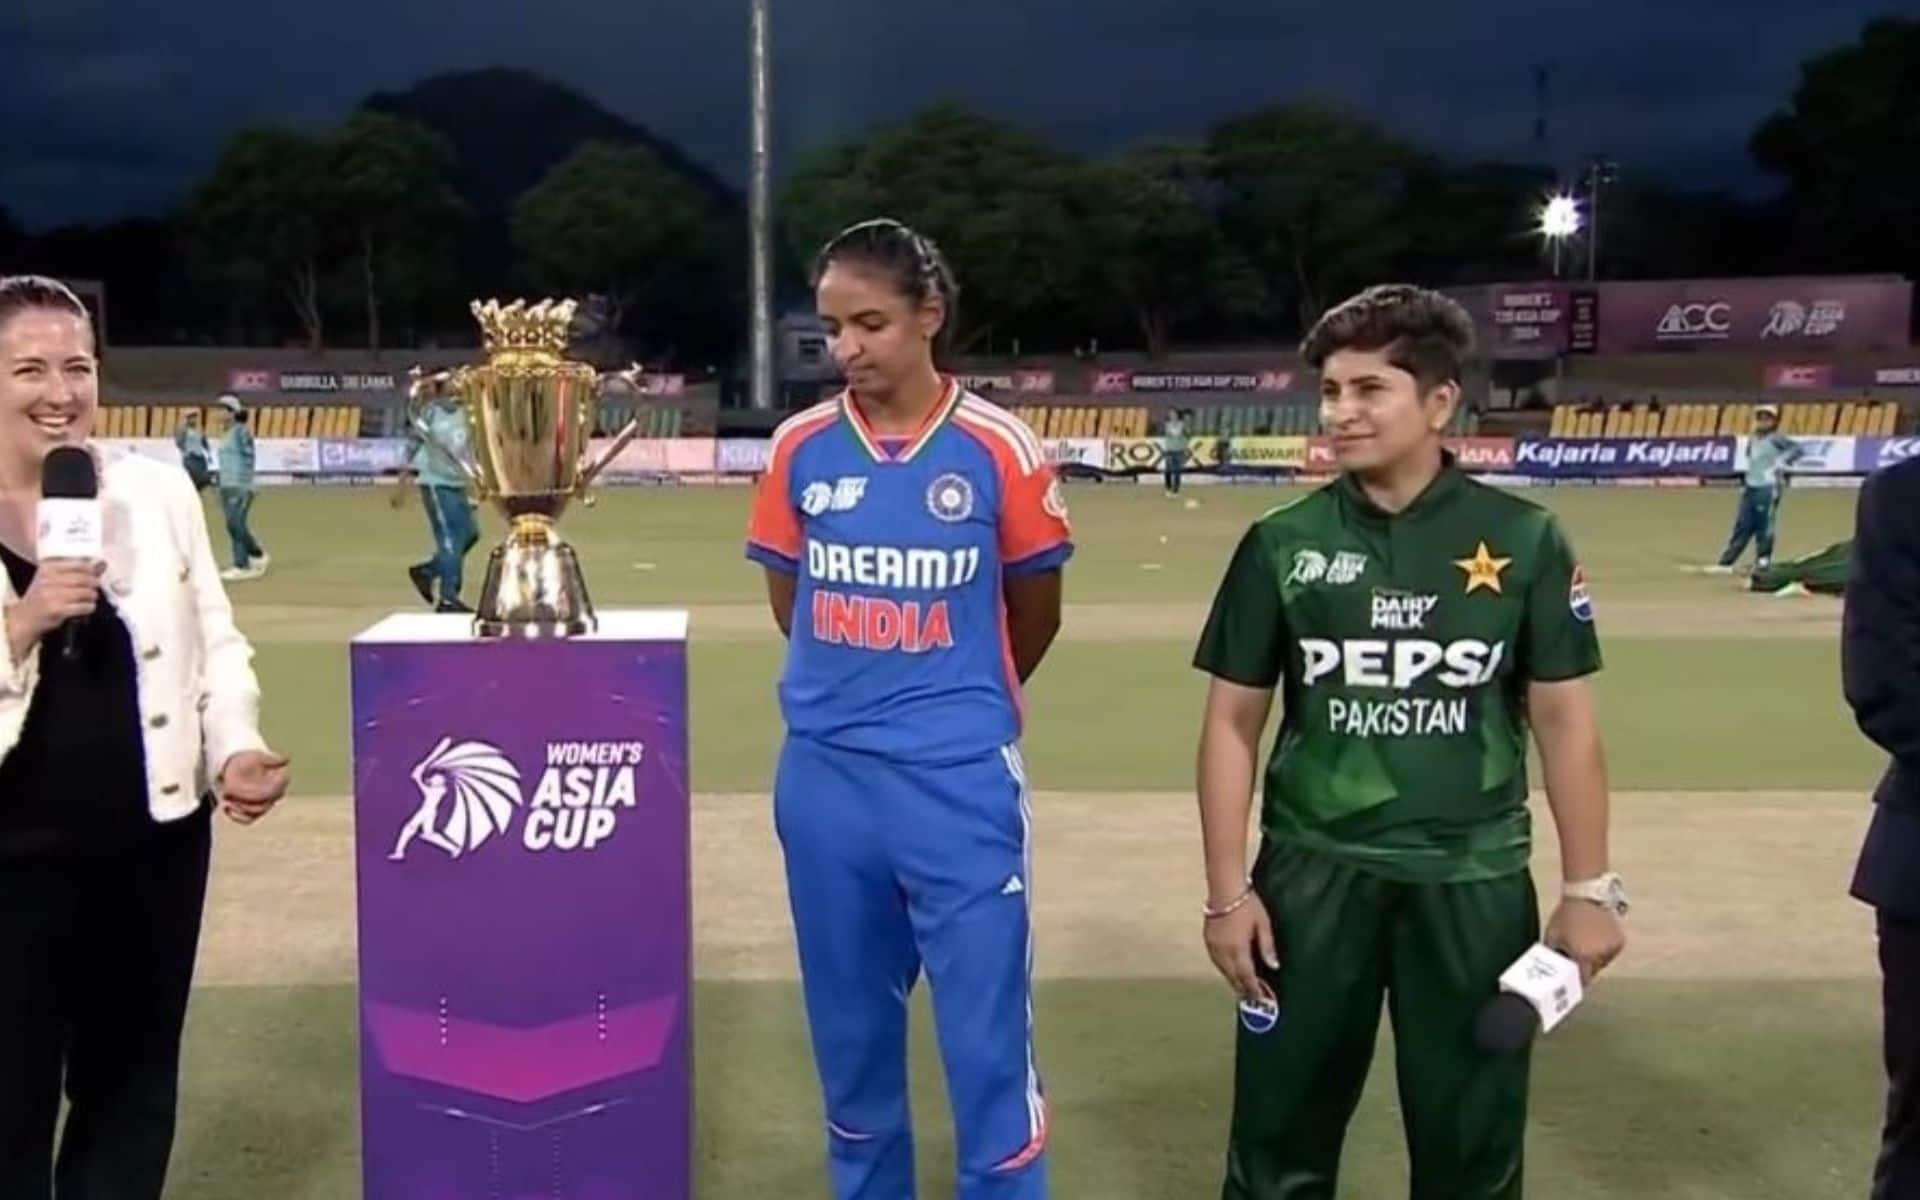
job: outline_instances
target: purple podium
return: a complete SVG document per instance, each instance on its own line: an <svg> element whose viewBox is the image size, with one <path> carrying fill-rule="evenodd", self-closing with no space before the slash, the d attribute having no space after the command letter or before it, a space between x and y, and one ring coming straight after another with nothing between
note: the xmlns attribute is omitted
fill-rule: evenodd
<svg viewBox="0 0 1920 1200"><path fill-rule="evenodd" d="M691 968L686 613L604 612L597 635L561 641L476 640L465 616L394 615L354 639L351 654L364 1196L370 1200L686 1200L691 1194Z"/></svg>

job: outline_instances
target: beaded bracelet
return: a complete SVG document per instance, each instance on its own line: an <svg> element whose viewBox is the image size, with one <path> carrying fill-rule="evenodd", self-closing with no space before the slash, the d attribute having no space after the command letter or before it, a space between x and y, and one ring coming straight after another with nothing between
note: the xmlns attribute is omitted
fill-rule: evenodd
<svg viewBox="0 0 1920 1200"><path fill-rule="evenodd" d="M1244 890L1235 898L1225 905L1217 909L1204 903L1202 907L1203 915L1206 919L1217 919L1233 913L1245 905L1248 900L1254 895L1255 889L1249 880Z"/></svg>

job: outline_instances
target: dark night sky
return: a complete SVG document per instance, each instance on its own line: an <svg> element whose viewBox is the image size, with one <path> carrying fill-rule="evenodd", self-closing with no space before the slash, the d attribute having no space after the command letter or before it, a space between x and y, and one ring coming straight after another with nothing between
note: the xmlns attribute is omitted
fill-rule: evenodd
<svg viewBox="0 0 1920 1200"><path fill-rule="evenodd" d="M1662 0L1301 3L1296 0L966 0L960 3L775 0L777 136L782 158L941 98L956 98L1022 123L1063 146L1097 153L1146 135L1196 135L1221 116L1310 93L1331 96L1452 157L1527 157L1533 122L1532 63L1552 61L1551 152L1556 161L1605 150L1632 172L1689 187L1764 187L1744 154L1749 129L1788 96L1804 56L1852 38L1890 0ZM163 211L193 182L231 129L257 121L330 124L373 89L402 89L432 73L496 65L521 66L556 78L677 142L731 181L744 176L746 123L746 0L319 0L62 0L8 5L0 13L0 201L31 228Z"/></svg>

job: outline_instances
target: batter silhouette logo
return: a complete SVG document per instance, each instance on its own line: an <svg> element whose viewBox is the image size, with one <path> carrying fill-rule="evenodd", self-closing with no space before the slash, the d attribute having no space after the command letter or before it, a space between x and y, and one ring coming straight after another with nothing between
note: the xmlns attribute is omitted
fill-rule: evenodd
<svg viewBox="0 0 1920 1200"><path fill-rule="evenodd" d="M389 859L401 862L415 841L423 842L456 859L479 848L497 833L504 832L523 802L520 772L500 749L488 743L442 737L431 752L411 769L411 778L421 797L415 812L402 829Z"/></svg>
<svg viewBox="0 0 1920 1200"><path fill-rule="evenodd" d="M621 813L637 807L637 772L645 757L646 745L636 741L555 741L544 746L544 766L530 795L524 793L522 772L502 749L486 742L443 737L410 773L420 801L399 835L389 859L402 862L417 844L424 842L456 860L473 853L497 835L506 834L522 812L518 841L530 853L592 851L608 842L617 832Z"/></svg>

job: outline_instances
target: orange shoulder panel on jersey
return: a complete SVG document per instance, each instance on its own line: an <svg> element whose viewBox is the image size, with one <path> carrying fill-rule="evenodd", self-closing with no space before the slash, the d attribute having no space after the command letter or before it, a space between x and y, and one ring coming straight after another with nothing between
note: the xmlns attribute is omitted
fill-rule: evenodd
<svg viewBox="0 0 1920 1200"><path fill-rule="evenodd" d="M1023 421L995 405L969 394L962 399L953 419L982 442L996 460L1002 484L1002 504L999 516L1001 562L1013 565L1068 544L1071 534L1066 506L1055 473L1037 436Z"/></svg>
<svg viewBox="0 0 1920 1200"><path fill-rule="evenodd" d="M802 534L790 493L790 464L793 453L808 437L827 427L839 416L838 398L815 405L782 422L776 429L771 442L768 467L758 482L750 517L747 536L749 544L791 560L798 560L802 547Z"/></svg>

